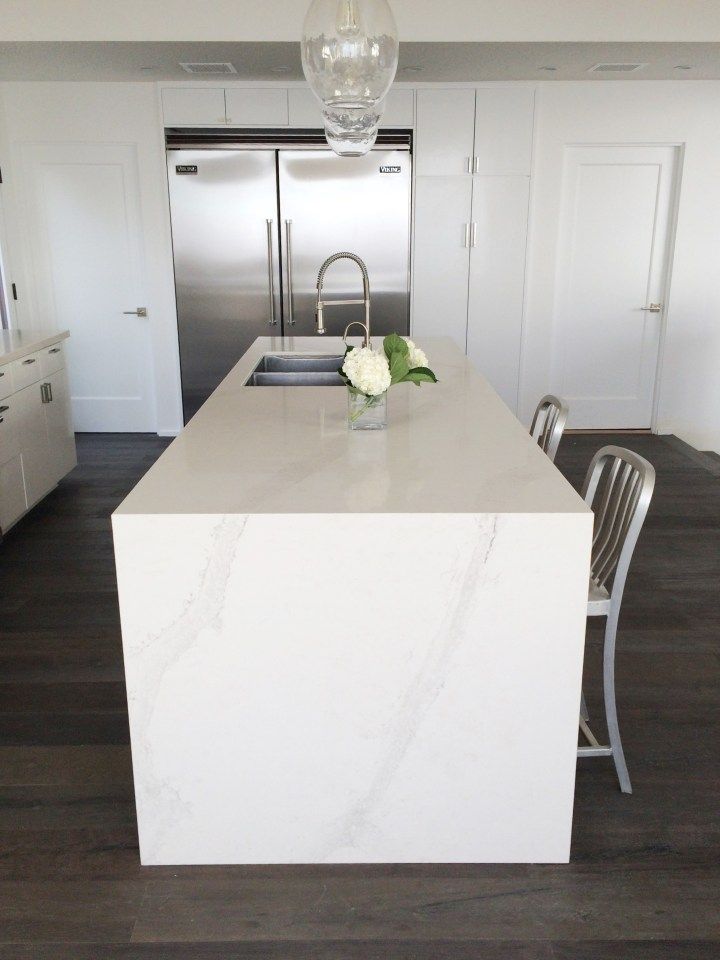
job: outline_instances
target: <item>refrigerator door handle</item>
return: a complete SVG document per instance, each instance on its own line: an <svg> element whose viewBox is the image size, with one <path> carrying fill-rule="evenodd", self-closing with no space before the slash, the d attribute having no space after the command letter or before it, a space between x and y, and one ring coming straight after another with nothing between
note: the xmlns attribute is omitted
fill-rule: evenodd
<svg viewBox="0 0 720 960"><path fill-rule="evenodd" d="M293 310L293 278L292 255L292 219L285 219L286 239L287 274L288 280L288 323L290 326L295 325Z"/></svg>
<svg viewBox="0 0 720 960"><path fill-rule="evenodd" d="M268 284L269 292L269 302L270 314L269 325L277 325L277 320L275 314L275 299L274 280L273 257L273 241L272 237L273 219L266 219L267 235Z"/></svg>

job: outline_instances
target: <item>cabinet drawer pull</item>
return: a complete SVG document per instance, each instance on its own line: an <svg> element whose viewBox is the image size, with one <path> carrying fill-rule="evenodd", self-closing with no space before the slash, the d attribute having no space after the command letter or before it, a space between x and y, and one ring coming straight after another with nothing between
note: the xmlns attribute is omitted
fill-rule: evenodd
<svg viewBox="0 0 720 960"><path fill-rule="evenodd" d="M0 413L4 413L8 411L11 408L7 405L3 405L1 406L0 407Z"/></svg>
<svg viewBox="0 0 720 960"><path fill-rule="evenodd" d="M4 377L5 376L5 372L4 371L0 371L0 377Z"/></svg>
<svg viewBox="0 0 720 960"><path fill-rule="evenodd" d="M28 358L30 359L23 360L21 364L26 365L32 364L36 362L36 358Z"/></svg>
<svg viewBox="0 0 720 960"><path fill-rule="evenodd" d="M51 348L48 352L50 354L55 354L61 352L61 348L59 347L53 347L55 348Z"/></svg>

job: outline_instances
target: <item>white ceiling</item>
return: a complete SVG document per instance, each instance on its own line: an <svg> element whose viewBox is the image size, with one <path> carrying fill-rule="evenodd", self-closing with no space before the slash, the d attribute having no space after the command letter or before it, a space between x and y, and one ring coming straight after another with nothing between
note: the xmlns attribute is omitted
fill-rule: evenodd
<svg viewBox="0 0 720 960"><path fill-rule="evenodd" d="M720 0L390 0L402 40L409 42L468 41L477 42L582 42L587 41L720 42ZM309 0L0 0L0 40L29 41L293 41L299 38Z"/></svg>
<svg viewBox="0 0 720 960"><path fill-rule="evenodd" d="M606 83L621 80L695 80L720 79L720 43L401 43L399 81L583 80ZM302 80L298 42L0 42L0 80L93 80L110 81L133 80L194 80L178 64L188 61L229 61L237 68L237 79L277 80ZM639 62L648 65L633 73L588 73L589 68L600 62Z"/></svg>

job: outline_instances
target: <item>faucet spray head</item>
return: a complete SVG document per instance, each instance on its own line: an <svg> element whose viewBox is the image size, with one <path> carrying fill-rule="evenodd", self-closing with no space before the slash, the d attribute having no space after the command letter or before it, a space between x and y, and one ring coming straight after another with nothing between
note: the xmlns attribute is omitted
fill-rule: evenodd
<svg viewBox="0 0 720 960"><path fill-rule="evenodd" d="M319 301L317 305L316 314L316 327L318 335L323 335L327 332L324 325L323 310L323 304Z"/></svg>

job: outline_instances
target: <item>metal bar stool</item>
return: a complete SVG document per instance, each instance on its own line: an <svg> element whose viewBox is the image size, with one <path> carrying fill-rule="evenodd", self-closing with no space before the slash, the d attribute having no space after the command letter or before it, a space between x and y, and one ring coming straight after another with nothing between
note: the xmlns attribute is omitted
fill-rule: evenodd
<svg viewBox="0 0 720 960"><path fill-rule="evenodd" d="M560 399L553 395L546 395L540 400L531 424L530 433L552 462L554 461L560 441L562 437L568 414L568 406Z"/></svg>
<svg viewBox="0 0 720 960"><path fill-rule="evenodd" d="M610 746L601 745L588 726L588 714L583 694L581 702L580 728L589 745L578 747L578 757L612 756L622 792L631 793L632 789L621 741L616 708L614 666L617 626L625 583L631 558L651 501L655 480L655 470L647 460L632 451L614 446L605 446L596 453L588 469L582 493L585 500L595 511L594 531L591 559L591 570L587 616L605 616L606 622L603 655L603 688L606 717ZM597 495L598 505L593 507Z"/></svg>

